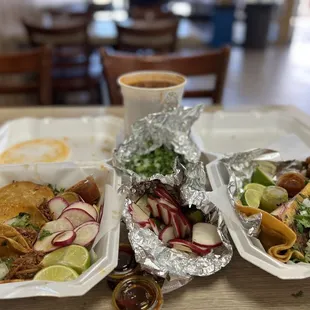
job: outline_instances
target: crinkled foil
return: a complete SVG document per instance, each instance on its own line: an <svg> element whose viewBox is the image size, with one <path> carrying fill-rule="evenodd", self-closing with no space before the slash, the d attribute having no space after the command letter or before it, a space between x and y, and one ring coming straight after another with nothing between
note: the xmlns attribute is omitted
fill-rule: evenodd
<svg viewBox="0 0 310 310"><path fill-rule="evenodd" d="M153 151L163 145L174 150L178 154L183 155L188 162L198 162L200 155L200 150L190 137L190 132L192 124L197 120L203 109L203 105L199 105L193 108L173 107L174 99L173 95L166 97L166 105L162 112L150 114L146 117L136 122L132 127L132 134L114 151L113 158L113 166L129 177L129 184L149 180L153 180L157 179L162 181L163 183L173 185L181 183L183 176L181 165L176 161L173 174L164 176L165 175L157 174L149 178L140 175L130 170L125 168L126 163L130 161L133 154L143 155ZM152 141L152 146L149 145L149 141Z"/></svg>
<svg viewBox="0 0 310 310"><path fill-rule="evenodd" d="M236 197L240 197L245 183L250 183L252 174L260 161L268 161L273 163L276 167L276 174L274 177L274 181L276 181L279 175L285 172L293 170L302 171L303 167L303 162L294 160L290 161L276 161L280 159L280 154L276 151L265 149L256 149L245 152L237 153L226 156L220 160L225 166L228 171L229 175L228 191L232 206L235 207L235 203ZM249 217L244 216L238 212L237 213L244 228L249 236L256 237L260 230L261 218L261 214L254 215Z"/></svg>
<svg viewBox="0 0 310 310"><path fill-rule="evenodd" d="M136 260L141 264L142 268L157 276L176 278L180 281L185 281L193 276L208 276L213 274L218 271L229 263L233 253L231 244L229 242L227 229L220 213L214 205L209 202L207 188L209 186L205 171L202 163L191 164L191 166L187 173L188 177L182 185L180 189L182 202L183 205L190 204L194 204L203 211L210 222L218 226L218 231L223 241L223 245L214 249L208 254L202 257L197 256L170 248L163 244L156 234L149 229L142 228L134 222L128 208L132 201L136 201L138 197L140 197L151 187L155 186L157 181L152 181L142 182L134 185L127 194L123 216L125 222L128 230L128 236L135 253Z"/></svg>

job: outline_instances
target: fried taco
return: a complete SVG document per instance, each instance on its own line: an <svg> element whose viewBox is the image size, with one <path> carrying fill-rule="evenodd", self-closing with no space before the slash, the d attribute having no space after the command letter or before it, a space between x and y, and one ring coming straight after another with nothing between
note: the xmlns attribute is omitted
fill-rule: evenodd
<svg viewBox="0 0 310 310"><path fill-rule="evenodd" d="M298 261L303 261L310 262L310 244L309 240L310 224L310 184L307 184L300 193L287 203L279 207L273 215L260 209L240 205L238 202L236 205L236 209L248 216L260 213L262 214L261 231L258 237L268 254L282 262L286 262L291 259L295 259Z"/></svg>

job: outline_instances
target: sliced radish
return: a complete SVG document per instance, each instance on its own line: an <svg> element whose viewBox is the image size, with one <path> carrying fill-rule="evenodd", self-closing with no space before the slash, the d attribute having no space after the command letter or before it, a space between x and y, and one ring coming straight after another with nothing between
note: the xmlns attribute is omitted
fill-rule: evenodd
<svg viewBox="0 0 310 310"><path fill-rule="evenodd" d="M71 222L66 218L59 218L59 219L49 222L48 222L42 226L41 231L45 230L51 232L51 233L67 231L68 230L73 230L74 228ZM40 235L39 236L40 238Z"/></svg>
<svg viewBox="0 0 310 310"><path fill-rule="evenodd" d="M134 221L139 223L140 222L147 222L150 216L147 214L143 212L139 206L134 203L131 204L132 212L132 216Z"/></svg>
<svg viewBox="0 0 310 310"><path fill-rule="evenodd" d="M165 207L167 206L163 204L158 204L158 207L161 218L166 225L170 225L171 223L171 212L169 212L169 208Z"/></svg>
<svg viewBox="0 0 310 310"><path fill-rule="evenodd" d="M175 233L176 238L178 238L182 237L181 222L181 220L178 214L176 213L175 213L171 215L171 223L174 230L174 235Z"/></svg>
<svg viewBox="0 0 310 310"><path fill-rule="evenodd" d="M38 239L34 245L33 249L38 252L42 251L40 252L48 253L57 249L60 246L56 246L52 244L53 239L61 233L57 232L52 234L51 235L44 238L42 240Z"/></svg>
<svg viewBox="0 0 310 310"><path fill-rule="evenodd" d="M157 187L154 191L155 194L161 198L168 200L170 203L176 206L178 206L178 202L162 187Z"/></svg>
<svg viewBox="0 0 310 310"><path fill-rule="evenodd" d="M172 226L168 226L162 230L159 235L159 239L164 243L169 243L167 242L175 238L174 231Z"/></svg>
<svg viewBox="0 0 310 310"><path fill-rule="evenodd" d="M67 207L64 211L66 211L72 209L80 209L86 212L90 215L91 215L96 221L98 217L98 213L95 207L94 206L84 202L75 202Z"/></svg>
<svg viewBox="0 0 310 310"><path fill-rule="evenodd" d="M214 247L218 246L222 244L222 241L217 231L217 227L211 224L207 223L198 223L193 226L193 232L192 241L196 244L200 246Z"/></svg>
<svg viewBox="0 0 310 310"><path fill-rule="evenodd" d="M72 224L74 228L75 228L87 222L94 221L95 221L95 217L94 219L90 214L85 211L81 209L77 209L71 208L73 209L66 210L61 214L60 218L65 218L69 220Z"/></svg>
<svg viewBox="0 0 310 310"><path fill-rule="evenodd" d="M191 225L190 223L185 216L181 213L179 213L180 220L181 234L182 238L184 238L189 235L191 234Z"/></svg>
<svg viewBox="0 0 310 310"><path fill-rule="evenodd" d="M65 231L61 233L54 237L53 241L52 239L52 244L55 246L61 246L59 247L67 246L72 244L76 237L76 233L75 232L71 230L72 231Z"/></svg>
<svg viewBox="0 0 310 310"><path fill-rule="evenodd" d="M169 245L178 250L184 251L187 252L193 252L197 254L202 256L208 254L212 250L208 249L202 248L196 245L189 241L181 239L174 239L169 241Z"/></svg>
<svg viewBox="0 0 310 310"><path fill-rule="evenodd" d="M135 222L140 225L141 228L151 228L151 226L149 222L150 221L147 221L143 222Z"/></svg>
<svg viewBox="0 0 310 310"><path fill-rule="evenodd" d="M49 200L48 205L50 211L52 215L53 219L58 219L61 214L63 211L69 204L64 198L60 197L56 197Z"/></svg>
<svg viewBox="0 0 310 310"><path fill-rule="evenodd" d="M80 245L86 247L90 247L95 239L99 231L100 226L97 222L93 221L82 224L74 230L76 234L76 237L72 244Z"/></svg>
<svg viewBox="0 0 310 310"><path fill-rule="evenodd" d="M157 203L165 204L166 205L170 208L175 211L178 211L179 209L178 207L171 203L167 200L162 198L159 198L157 201Z"/></svg>
<svg viewBox="0 0 310 310"><path fill-rule="evenodd" d="M148 204L148 199L146 195L143 195L143 196L139 198L139 199L136 203L136 204L143 212L149 216L151 215L151 209L149 205Z"/></svg>
<svg viewBox="0 0 310 310"><path fill-rule="evenodd" d="M158 217L160 216L157 204L157 199L150 197L148 197L148 203L151 209L151 210L153 217Z"/></svg>
<svg viewBox="0 0 310 310"><path fill-rule="evenodd" d="M149 219L149 221L151 228L157 236L158 235L159 235L161 231L164 227L164 225L157 219Z"/></svg>

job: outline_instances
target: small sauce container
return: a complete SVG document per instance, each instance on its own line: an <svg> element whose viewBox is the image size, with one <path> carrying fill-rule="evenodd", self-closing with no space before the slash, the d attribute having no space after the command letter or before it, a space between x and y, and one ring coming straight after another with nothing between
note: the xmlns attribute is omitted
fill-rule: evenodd
<svg viewBox="0 0 310 310"><path fill-rule="evenodd" d="M135 259L134 252L129 244L120 244L119 249L119 253L118 264L116 268L108 275L107 280L109 286L113 291L115 287L116 287L118 283L124 279L129 276L131 276L139 272L140 269L138 264L136 263Z"/></svg>
<svg viewBox="0 0 310 310"><path fill-rule="evenodd" d="M163 304L163 298L162 294L161 289L157 282L153 279L149 277L139 276L130 276L120 282L116 287L113 293L112 298L112 304L114 309L119 310L160 310Z"/></svg>

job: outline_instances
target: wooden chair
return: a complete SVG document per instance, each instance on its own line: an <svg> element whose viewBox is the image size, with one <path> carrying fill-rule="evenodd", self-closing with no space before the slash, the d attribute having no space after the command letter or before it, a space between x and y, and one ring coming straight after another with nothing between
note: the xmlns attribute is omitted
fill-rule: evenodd
<svg viewBox="0 0 310 310"><path fill-rule="evenodd" d="M0 74L3 75L14 74L23 75L27 74L28 76L19 77L18 82L13 77L11 82L0 82L0 94L10 94L14 95L19 94L37 94L39 104L43 105L47 105L51 104L51 57L50 50L46 47L42 47L31 51L0 55ZM10 80L8 78L4 80Z"/></svg>
<svg viewBox="0 0 310 310"><path fill-rule="evenodd" d="M117 84L117 78L121 75L132 71L145 70L158 70L175 71L188 77L192 76L209 75L215 75L215 88L210 90L205 89L197 90L186 90L184 96L191 98L210 97L215 105L221 103L226 74L230 51L230 47L224 47L222 49L210 52L189 56L180 57L176 55L154 56L149 56L147 57L117 53L112 54L103 49L101 51L101 55L104 68L104 73L106 78L112 105L118 105L122 104L122 100L119 88Z"/></svg>
<svg viewBox="0 0 310 310"><path fill-rule="evenodd" d="M155 20L172 18L175 16L170 12L164 11L163 12L161 4L156 6L138 6L134 7L129 10L129 16L134 19L145 20Z"/></svg>
<svg viewBox="0 0 310 310"><path fill-rule="evenodd" d="M53 75L52 88L53 92L56 97L64 93L83 91L90 91L91 97L91 101L98 101L100 89L100 76L92 76L90 72L90 58L92 50L89 42L88 31L89 19L87 14L86 18L82 18L62 19L61 24L56 23L51 27L47 27L30 23L25 20L23 22L28 34L30 45L37 46L44 44L48 44L52 46L53 64Z"/></svg>
<svg viewBox="0 0 310 310"><path fill-rule="evenodd" d="M176 48L177 38L177 33L179 21L176 19L166 19L155 22L134 21L129 25L124 25L120 23L116 24L118 33L117 44L117 48L118 50L135 52L139 50L151 50L157 53L163 53L174 52Z"/></svg>

